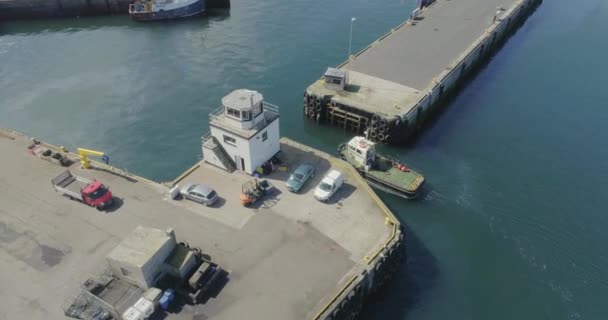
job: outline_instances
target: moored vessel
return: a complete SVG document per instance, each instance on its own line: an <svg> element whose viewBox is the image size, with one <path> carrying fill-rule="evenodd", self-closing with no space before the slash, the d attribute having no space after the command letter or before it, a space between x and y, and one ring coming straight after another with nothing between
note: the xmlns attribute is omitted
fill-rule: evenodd
<svg viewBox="0 0 608 320"><path fill-rule="evenodd" d="M357 171L370 185L387 192L409 199L416 198L425 180L422 175L404 164L392 158L376 153L375 144L364 137L358 136L352 138L349 142L339 146L338 151L339 157L352 165Z"/></svg>
<svg viewBox="0 0 608 320"><path fill-rule="evenodd" d="M155 0L145 1L137 0L129 6L129 13L132 19L136 21L154 21L176 19L190 17L203 13L206 9L205 0Z"/></svg>

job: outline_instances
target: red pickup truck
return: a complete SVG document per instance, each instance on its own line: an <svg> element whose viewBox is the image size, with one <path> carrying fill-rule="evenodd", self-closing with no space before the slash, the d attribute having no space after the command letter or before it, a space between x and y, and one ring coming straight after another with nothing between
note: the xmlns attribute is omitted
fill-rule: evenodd
<svg viewBox="0 0 608 320"><path fill-rule="evenodd" d="M113 202L113 196L110 190L102 183L96 180L89 180L78 176L72 175L70 171L66 170L53 179L52 180L52 184L55 190L60 192L67 196L71 199L80 201L99 210L107 209Z"/></svg>

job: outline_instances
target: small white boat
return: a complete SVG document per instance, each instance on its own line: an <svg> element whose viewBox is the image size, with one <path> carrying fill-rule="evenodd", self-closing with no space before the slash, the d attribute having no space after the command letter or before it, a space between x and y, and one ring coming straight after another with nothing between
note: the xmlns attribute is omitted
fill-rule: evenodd
<svg viewBox="0 0 608 320"><path fill-rule="evenodd" d="M205 0L153 0L147 1L141 0L137 0L129 6L129 13L132 19L136 21L153 21L174 19L190 17L203 13L206 9Z"/></svg>

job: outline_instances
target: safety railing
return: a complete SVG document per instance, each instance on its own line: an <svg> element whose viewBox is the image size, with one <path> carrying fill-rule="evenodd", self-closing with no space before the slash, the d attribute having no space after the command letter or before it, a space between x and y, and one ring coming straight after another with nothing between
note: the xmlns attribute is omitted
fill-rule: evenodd
<svg viewBox="0 0 608 320"><path fill-rule="evenodd" d="M210 122L216 120L214 121L219 121L223 120L224 116L224 110L225 110L224 106L221 106L209 113L209 118ZM278 116L279 114L279 108L278 106L264 101L263 104L263 112L267 114L269 113L273 115L274 116ZM265 117L268 118L272 118L270 117Z"/></svg>
<svg viewBox="0 0 608 320"><path fill-rule="evenodd" d="M221 117L224 113L224 107L223 106L216 108L216 109L209 113L209 119L210 121L215 120L221 120Z"/></svg>
<svg viewBox="0 0 608 320"><path fill-rule="evenodd" d="M264 101L263 104L263 110L278 114L279 112L279 107L275 105Z"/></svg>

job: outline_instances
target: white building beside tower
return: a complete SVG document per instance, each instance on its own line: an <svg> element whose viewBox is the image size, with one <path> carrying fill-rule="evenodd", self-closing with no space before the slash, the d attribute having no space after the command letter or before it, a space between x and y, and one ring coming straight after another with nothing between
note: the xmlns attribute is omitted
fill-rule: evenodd
<svg viewBox="0 0 608 320"><path fill-rule="evenodd" d="M256 169L269 160L280 151L279 113L278 107L263 101L263 96L258 92L244 89L240 89L232 92L222 99L222 106L210 114L209 123L211 132L202 138L202 148L204 161L208 163L231 172L237 170L250 174L254 173Z"/></svg>

